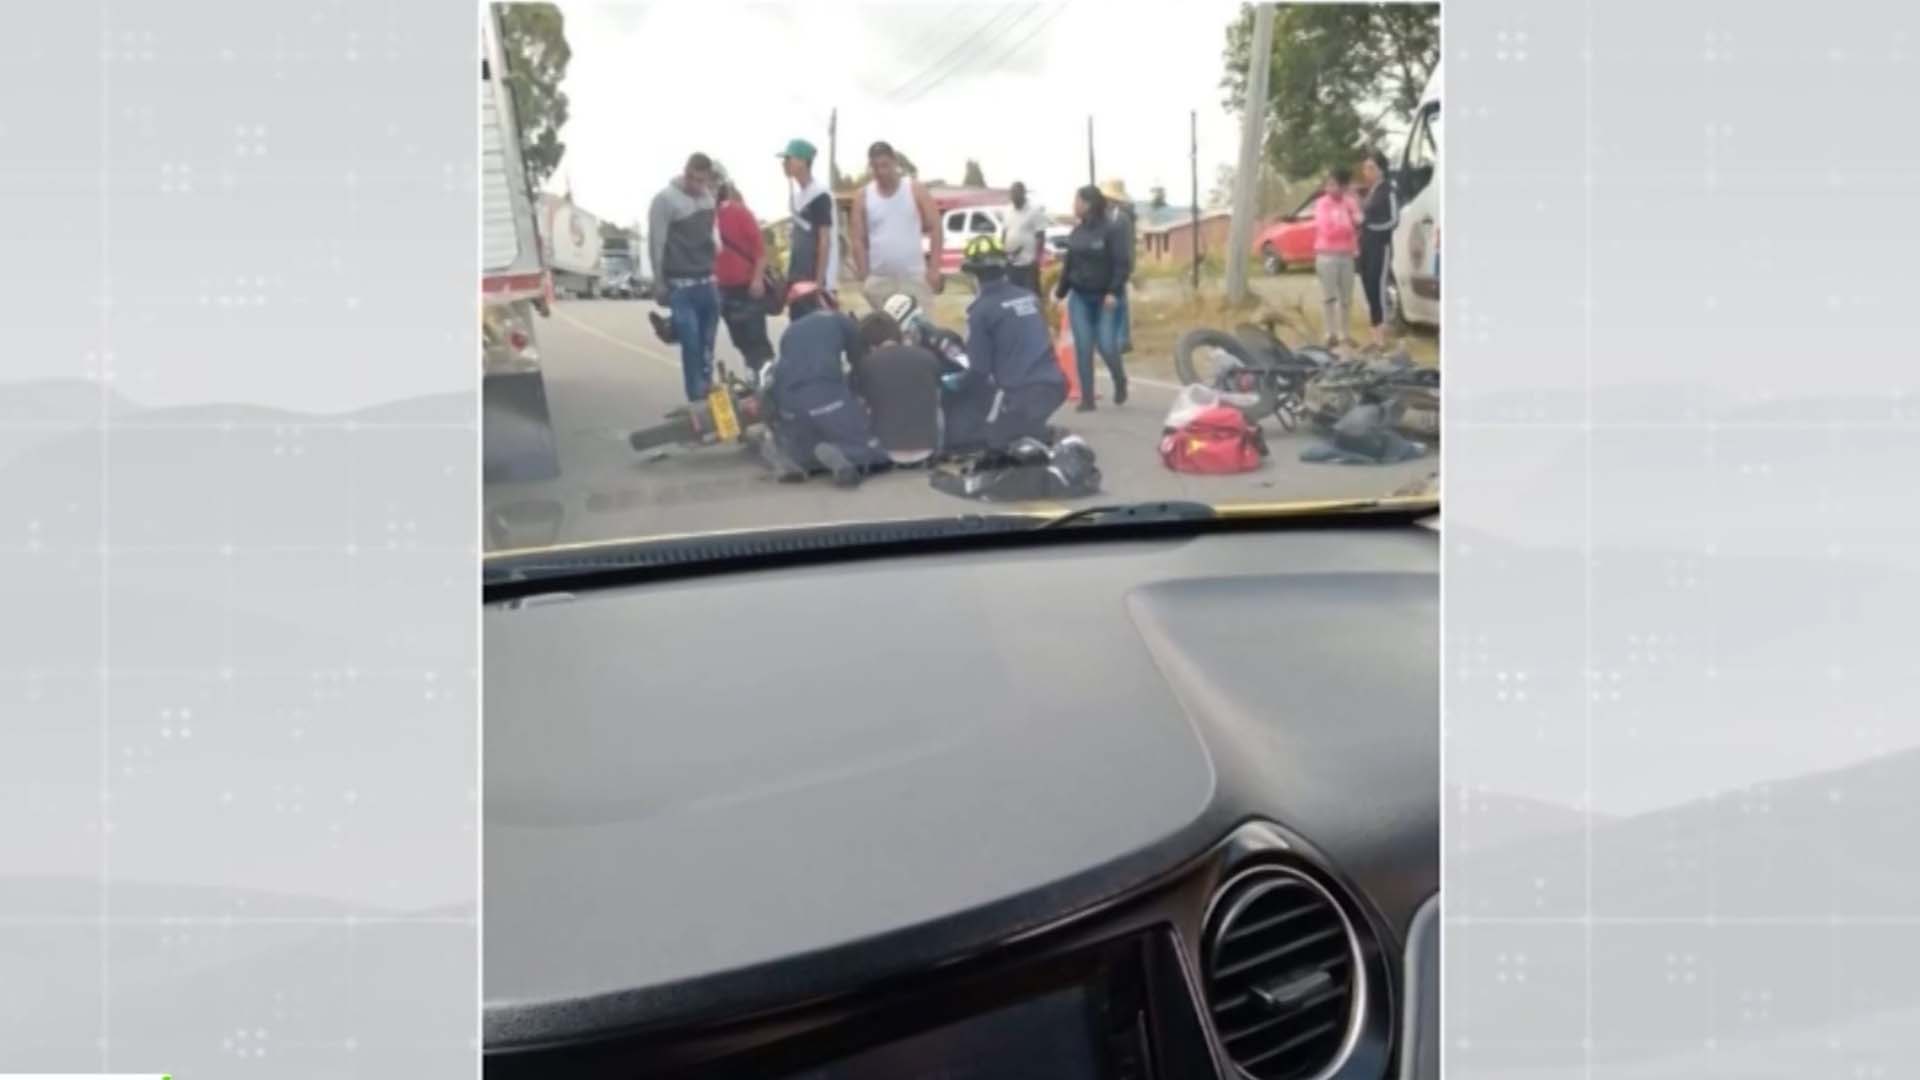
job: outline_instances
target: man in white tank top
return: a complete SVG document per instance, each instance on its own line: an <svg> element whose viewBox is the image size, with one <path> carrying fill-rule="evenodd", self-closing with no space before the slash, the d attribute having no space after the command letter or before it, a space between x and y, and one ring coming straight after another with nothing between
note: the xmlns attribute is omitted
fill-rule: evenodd
<svg viewBox="0 0 1920 1080"><path fill-rule="evenodd" d="M939 285L942 236L940 217L928 190L916 180L902 176L895 150L883 141L874 143L867 153L872 179L853 200L850 223L853 271L862 282L862 293L874 311L882 310L888 297L902 293L913 296L924 310L932 310L933 292Z"/></svg>

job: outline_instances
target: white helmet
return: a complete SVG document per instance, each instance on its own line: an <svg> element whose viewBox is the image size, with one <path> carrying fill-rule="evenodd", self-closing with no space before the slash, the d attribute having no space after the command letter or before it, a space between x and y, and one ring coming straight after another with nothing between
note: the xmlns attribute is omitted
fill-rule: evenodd
<svg viewBox="0 0 1920 1080"><path fill-rule="evenodd" d="M916 300L910 294L898 293L890 297L884 302L883 311L904 331L909 330L921 320L923 315Z"/></svg>

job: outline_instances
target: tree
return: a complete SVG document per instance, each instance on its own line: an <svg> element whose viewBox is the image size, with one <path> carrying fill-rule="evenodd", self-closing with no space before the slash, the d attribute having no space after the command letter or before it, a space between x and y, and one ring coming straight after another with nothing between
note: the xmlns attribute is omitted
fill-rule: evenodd
<svg viewBox="0 0 1920 1080"><path fill-rule="evenodd" d="M1255 219L1264 219L1296 209L1307 197L1316 185L1315 179L1291 180L1284 176L1270 163L1263 163L1255 192ZM1220 165L1213 186L1207 196L1207 207L1212 208L1225 208L1231 205L1237 169L1232 163Z"/></svg>
<svg viewBox="0 0 1920 1080"><path fill-rule="evenodd" d="M1381 145L1389 118L1409 123L1428 78L1439 62L1439 4L1299 4L1282 6L1275 12L1264 157L1286 178L1299 179L1319 174L1335 165L1351 165L1363 149ZM1236 111L1244 107L1253 23L1252 7L1244 4L1239 17L1227 28L1223 80L1227 106Z"/></svg>
<svg viewBox="0 0 1920 1080"><path fill-rule="evenodd" d="M970 158L966 160L962 184L967 187L983 188L987 186L980 164L976 159Z"/></svg>
<svg viewBox="0 0 1920 1080"><path fill-rule="evenodd" d="M558 135L568 116L568 98L560 89L571 55L565 35L564 16L554 3L512 3L496 5L501 25L501 42L508 66L506 77L520 130L522 156L530 187L537 191L558 166L567 148Z"/></svg>

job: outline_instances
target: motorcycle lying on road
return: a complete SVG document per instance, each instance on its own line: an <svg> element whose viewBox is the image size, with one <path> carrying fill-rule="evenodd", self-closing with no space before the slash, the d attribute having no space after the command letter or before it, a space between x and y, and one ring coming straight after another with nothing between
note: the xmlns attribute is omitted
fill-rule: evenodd
<svg viewBox="0 0 1920 1080"><path fill-rule="evenodd" d="M1292 350L1278 338L1274 319L1262 324L1242 323L1231 333L1209 328L1190 330L1175 345L1175 367L1181 383L1217 389L1253 425L1273 416L1287 432L1295 430L1303 419L1316 427L1328 428L1360 404L1381 405L1389 425L1429 441L1439 435L1439 370L1417 366L1403 353L1388 357L1346 357L1314 345Z"/></svg>
<svg viewBox="0 0 1920 1080"><path fill-rule="evenodd" d="M722 366L716 370L712 388L704 400L679 406L669 411L661 423L633 431L627 440L636 452L646 453L673 447L693 447L721 442L737 442L750 439L754 430L763 424L768 414L764 391Z"/></svg>
<svg viewBox="0 0 1920 1080"><path fill-rule="evenodd" d="M1316 426L1327 429L1361 405L1378 405L1386 426L1426 443L1436 442L1440 435L1440 390L1438 369L1418 366L1403 354L1382 358L1345 358L1317 373L1305 386L1304 410Z"/></svg>

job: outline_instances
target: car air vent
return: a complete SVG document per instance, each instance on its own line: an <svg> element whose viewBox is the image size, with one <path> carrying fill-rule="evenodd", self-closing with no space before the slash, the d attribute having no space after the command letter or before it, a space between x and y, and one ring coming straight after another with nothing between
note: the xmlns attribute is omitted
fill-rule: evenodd
<svg viewBox="0 0 1920 1080"><path fill-rule="evenodd" d="M1352 923L1330 893L1316 881L1292 869L1267 865L1234 878L1214 903L1206 931L1204 963L1205 992L1215 1032L1227 1057L1251 1080L1315 1080L1333 1075L1347 1059L1355 1042L1366 997L1360 948Z"/></svg>

